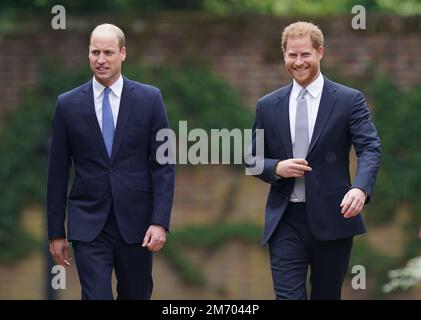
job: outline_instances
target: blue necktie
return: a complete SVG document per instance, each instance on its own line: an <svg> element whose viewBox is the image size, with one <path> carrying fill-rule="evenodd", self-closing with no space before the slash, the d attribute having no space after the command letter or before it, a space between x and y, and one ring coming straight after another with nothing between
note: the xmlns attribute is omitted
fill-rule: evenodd
<svg viewBox="0 0 421 320"><path fill-rule="evenodd" d="M102 110L102 134L107 151L110 158L111 158L113 141L114 137L114 124L113 115L109 98L109 94L111 90L110 88L105 88L103 93Z"/></svg>

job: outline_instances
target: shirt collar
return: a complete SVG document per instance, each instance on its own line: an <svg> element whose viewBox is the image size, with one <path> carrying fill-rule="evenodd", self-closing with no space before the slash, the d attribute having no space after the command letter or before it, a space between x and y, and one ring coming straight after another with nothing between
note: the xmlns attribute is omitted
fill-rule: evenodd
<svg viewBox="0 0 421 320"><path fill-rule="evenodd" d="M324 78L322 74L320 73L318 77L306 87L306 88L308 92L313 98L317 98L321 93L323 88L324 82ZM303 87L297 83L294 78L293 83L292 91L291 93L293 98L296 99L298 98L299 94Z"/></svg>
<svg viewBox="0 0 421 320"><path fill-rule="evenodd" d="M112 84L110 88L112 93L118 98L120 98L122 91L124 82L122 77L120 74L120 76L117 81L116 81ZM103 92L105 88L105 86L104 86L100 83L93 76L93 82L92 80L93 86L94 97L99 98Z"/></svg>

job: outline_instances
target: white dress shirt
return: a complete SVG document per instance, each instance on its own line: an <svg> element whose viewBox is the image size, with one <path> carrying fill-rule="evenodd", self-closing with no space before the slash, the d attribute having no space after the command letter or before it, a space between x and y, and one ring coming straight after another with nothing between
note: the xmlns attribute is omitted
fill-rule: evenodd
<svg viewBox="0 0 421 320"><path fill-rule="evenodd" d="M109 95L109 99L113 115L114 125L115 129L118 117L118 115L122 91L123 87L123 79L121 75L120 75L119 79L110 87L111 91ZM93 77L92 86L93 84L93 92L94 98L95 110L99 125L102 131L102 107L103 95L105 87L101 84Z"/></svg>
<svg viewBox="0 0 421 320"><path fill-rule="evenodd" d="M308 93L304 96L307 102L308 110L308 119L309 139L309 143L310 143L314 129L315 124L320 102L324 83L324 79L321 72L318 77L306 87ZM295 142L295 126L297 103L298 97L300 92L303 87L301 86L294 80L290 95L289 102L289 111L290 123L291 139L293 146Z"/></svg>

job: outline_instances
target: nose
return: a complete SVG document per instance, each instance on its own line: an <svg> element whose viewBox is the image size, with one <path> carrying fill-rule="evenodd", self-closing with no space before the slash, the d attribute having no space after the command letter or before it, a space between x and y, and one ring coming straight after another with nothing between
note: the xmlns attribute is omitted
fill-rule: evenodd
<svg viewBox="0 0 421 320"><path fill-rule="evenodd" d="M98 62L99 64L103 64L105 61L104 55L101 53L100 53L98 58Z"/></svg>
<svg viewBox="0 0 421 320"><path fill-rule="evenodd" d="M299 55L295 61L295 65L299 66L303 64L303 61L301 57Z"/></svg>

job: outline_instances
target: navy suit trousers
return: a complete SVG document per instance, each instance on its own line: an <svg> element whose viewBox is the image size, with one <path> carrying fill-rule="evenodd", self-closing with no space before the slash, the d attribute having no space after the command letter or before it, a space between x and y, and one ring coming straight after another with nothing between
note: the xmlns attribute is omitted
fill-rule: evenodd
<svg viewBox="0 0 421 320"><path fill-rule="evenodd" d="M130 245L124 242L122 238L112 208L104 227L98 237L94 240L89 242L75 241L72 242L77 268L82 289L82 299L87 300L109 300L113 299L112 285L112 272L114 268L117 280L117 299L129 300L130 299L149 300L151 296L153 287L152 274L152 253L138 244Z"/></svg>
<svg viewBox="0 0 421 320"><path fill-rule="evenodd" d="M307 299L306 283L308 270L310 266L311 299L341 299L341 288L348 269L349 260L352 247L353 237L344 238L336 240L322 241L316 239L311 232L308 222L307 212L305 203L294 203L290 202L274 233L269 241L269 247L272 276L276 297L281 300L288 299L300 300Z"/></svg>

